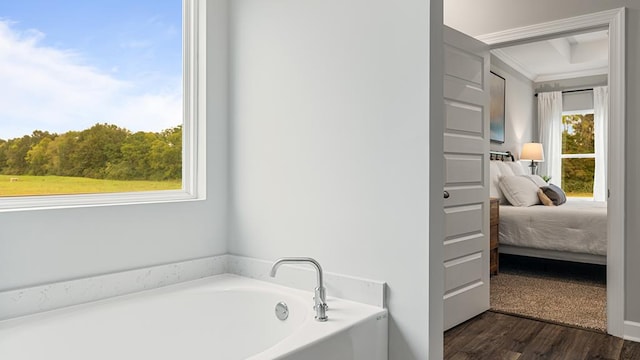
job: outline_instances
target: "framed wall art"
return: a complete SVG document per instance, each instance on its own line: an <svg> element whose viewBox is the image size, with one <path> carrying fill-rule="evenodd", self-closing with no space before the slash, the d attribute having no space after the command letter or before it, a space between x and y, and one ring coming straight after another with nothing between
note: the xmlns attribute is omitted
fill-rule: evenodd
<svg viewBox="0 0 640 360"><path fill-rule="evenodd" d="M506 82L504 78L490 71L490 141L496 143L505 143L505 92Z"/></svg>

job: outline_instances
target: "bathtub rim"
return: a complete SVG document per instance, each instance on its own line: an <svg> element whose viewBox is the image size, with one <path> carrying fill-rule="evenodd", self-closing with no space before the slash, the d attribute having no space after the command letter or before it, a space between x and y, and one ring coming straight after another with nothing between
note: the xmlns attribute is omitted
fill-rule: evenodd
<svg viewBox="0 0 640 360"><path fill-rule="evenodd" d="M9 319L0 321L0 333L27 327L42 321L53 322L56 318L68 316L81 316L84 311L99 311L101 306L112 306L132 300L140 301L147 297L156 297L168 294L174 294L202 288L206 290L212 287L217 291L238 291L255 290L279 293L283 293L301 299L308 299L309 307L304 326L308 326L316 330L324 330L319 335L315 333L309 341L309 333L301 335L293 333L282 339L260 353L253 355L249 358L256 360L284 357L291 353L316 345L339 333L369 321L375 321L384 320L385 328L387 325L388 311L385 309L344 299L328 296L327 300L331 308L328 313L330 318L329 322L318 322L313 320L312 299L313 293L284 286L233 274L221 274L204 278L187 281L158 288L108 298L95 301ZM355 309L359 310L356 318L340 319L341 310L351 311Z"/></svg>

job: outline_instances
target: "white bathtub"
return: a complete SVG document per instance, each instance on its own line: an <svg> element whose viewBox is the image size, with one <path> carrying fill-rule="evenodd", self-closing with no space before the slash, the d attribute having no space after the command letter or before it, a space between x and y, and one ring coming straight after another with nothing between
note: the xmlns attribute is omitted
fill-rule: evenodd
<svg viewBox="0 0 640 360"><path fill-rule="evenodd" d="M312 293L301 291L233 275L225 274L139 293L0 322L0 359L23 360L95 360L132 359L141 360L184 359L231 360L240 359L263 360L281 359L320 360L387 360L387 311L380 308L328 297L328 322L318 322L314 320ZM279 320L274 313L275 305L283 300L289 307L289 318L283 321Z"/></svg>

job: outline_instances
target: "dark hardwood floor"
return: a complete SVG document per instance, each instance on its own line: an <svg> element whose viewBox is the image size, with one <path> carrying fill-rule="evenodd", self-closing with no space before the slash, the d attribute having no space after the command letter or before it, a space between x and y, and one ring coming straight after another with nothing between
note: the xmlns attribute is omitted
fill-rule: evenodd
<svg viewBox="0 0 640 360"><path fill-rule="evenodd" d="M631 342L599 332L554 324L488 311L444 333L444 347L445 359L452 360L467 360L474 359L501 360L557 359L567 360L594 359L623 360L640 359L640 343Z"/></svg>

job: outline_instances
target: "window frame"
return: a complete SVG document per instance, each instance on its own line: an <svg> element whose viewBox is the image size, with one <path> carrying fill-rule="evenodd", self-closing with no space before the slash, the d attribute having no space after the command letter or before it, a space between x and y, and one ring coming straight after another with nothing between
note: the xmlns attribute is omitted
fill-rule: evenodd
<svg viewBox="0 0 640 360"><path fill-rule="evenodd" d="M182 0L183 14L183 47L183 144L182 189L176 190L83 194L26 196L0 197L0 212L98 206L125 205L201 200L206 199L205 176L206 103L206 53L206 0Z"/></svg>
<svg viewBox="0 0 640 360"><path fill-rule="evenodd" d="M561 151L560 156L561 160L564 159L595 159L595 148L594 153L580 154L564 154L562 150L564 144L561 144ZM566 115L582 115L593 114L595 113L594 109L589 109L585 110L579 110L563 111L562 114L563 118ZM595 129L594 132L595 134ZM570 197L572 196L567 196Z"/></svg>
<svg viewBox="0 0 640 360"><path fill-rule="evenodd" d="M562 145L561 147L561 154L560 154L562 159L567 158L595 158L595 151L594 153L582 154L566 154L562 153ZM592 114L592 116L595 112L593 108L589 110L581 110L563 111L562 114L563 117L567 115L583 115Z"/></svg>

